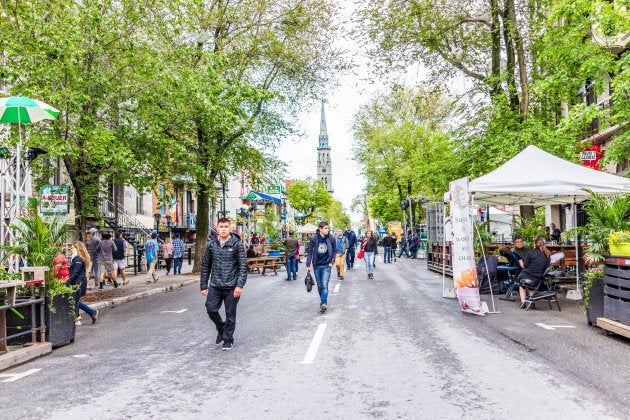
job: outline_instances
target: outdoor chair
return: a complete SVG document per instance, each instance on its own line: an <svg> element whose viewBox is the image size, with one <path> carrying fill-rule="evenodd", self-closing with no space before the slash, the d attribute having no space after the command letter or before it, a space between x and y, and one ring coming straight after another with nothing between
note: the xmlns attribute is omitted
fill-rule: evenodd
<svg viewBox="0 0 630 420"><path fill-rule="evenodd" d="M546 300L549 305L549 309L552 309L551 302L555 302L559 311L561 311L555 289L554 279L556 275L561 274L561 272L551 272L552 266L549 266L544 272L541 280L529 278L526 275L519 280L522 286L530 290L534 290L533 294L526 297L524 304L525 304L525 310L528 311L534 302L540 300Z"/></svg>
<svg viewBox="0 0 630 420"><path fill-rule="evenodd" d="M519 283L517 276L521 269L521 268L518 262L518 257L514 254L501 254L509 259L510 265L504 266L498 266L497 269L500 272L505 272L508 278L508 279L503 281L503 286L507 288L505 296L500 298L501 300L514 301L516 300L513 296L514 291L518 289Z"/></svg>

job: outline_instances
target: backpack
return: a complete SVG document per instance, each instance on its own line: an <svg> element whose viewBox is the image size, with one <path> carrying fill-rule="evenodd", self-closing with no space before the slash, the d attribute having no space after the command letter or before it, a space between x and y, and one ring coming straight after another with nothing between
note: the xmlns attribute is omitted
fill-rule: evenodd
<svg viewBox="0 0 630 420"><path fill-rule="evenodd" d="M497 277L498 269L498 260L496 256L485 256L485 261L483 257L478 260L477 267L477 277L479 288L479 292L482 294L490 293L490 289L494 293L499 293L500 287ZM487 266L487 272L486 269L486 264Z"/></svg>

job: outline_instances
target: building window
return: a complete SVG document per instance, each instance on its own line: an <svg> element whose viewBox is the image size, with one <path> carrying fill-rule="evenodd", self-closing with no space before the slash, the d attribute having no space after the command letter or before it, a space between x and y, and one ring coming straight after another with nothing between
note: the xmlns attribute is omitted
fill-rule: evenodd
<svg viewBox="0 0 630 420"><path fill-rule="evenodd" d="M139 215L143 215L143 195L137 192L136 193L136 214Z"/></svg>
<svg viewBox="0 0 630 420"><path fill-rule="evenodd" d="M194 207L193 196L191 191L187 191L186 194L186 211L189 213L193 213L194 211Z"/></svg>

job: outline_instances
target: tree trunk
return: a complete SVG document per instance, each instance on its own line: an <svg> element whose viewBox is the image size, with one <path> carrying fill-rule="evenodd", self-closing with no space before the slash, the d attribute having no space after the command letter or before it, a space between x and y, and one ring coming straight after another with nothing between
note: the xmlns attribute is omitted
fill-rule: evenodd
<svg viewBox="0 0 630 420"><path fill-rule="evenodd" d="M524 219L529 220L533 219L535 215L535 210L534 206L530 205L521 205L520 208L520 214Z"/></svg>
<svg viewBox="0 0 630 420"><path fill-rule="evenodd" d="M506 70L507 92L510 107L514 110L519 110L519 100L515 80L515 74L516 62L513 43L513 35L514 29L510 20L509 17L513 12L513 1L509 0L505 3L505 8L503 11L503 30L504 42L506 46Z"/></svg>
<svg viewBox="0 0 630 420"><path fill-rule="evenodd" d="M197 215L195 249L195 255L193 267L193 272L200 272L203 255L205 252L207 242L207 238L209 230L209 202L208 185L200 185L196 195L197 203Z"/></svg>
<svg viewBox="0 0 630 420"><path fill-rule="evenodd" d="M508 0L509 8L508 20L510 32L513 39L517 55L519 79L521 94L519 105L520 115L525 119L529 105L528 79L526 61L524 47L522 38L518 29L515 10L515 4L514 0Z"/></svg>
<svg viewBox="0 0 630 420"><path fill-rule="evenodd" d="M499 93L501 88L500 83L500 75L501 71L500 64L501 42L500 37L500 9L498 5L498 0L490 0L491 20L491 66L490 83L491 89L490 93L491 97Z"/></svg>

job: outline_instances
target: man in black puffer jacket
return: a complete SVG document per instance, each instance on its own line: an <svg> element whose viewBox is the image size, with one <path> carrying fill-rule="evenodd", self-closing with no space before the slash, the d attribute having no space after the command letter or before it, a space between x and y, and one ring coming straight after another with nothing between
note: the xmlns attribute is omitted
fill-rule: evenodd
<svg viewBox="0 0 630 420"><path fill-rule="evenodd" d="M216 340L217 345L223 343L222 350L230 350L233 345L233 337L236 321L236 309L243 287L246 282L248 267L244 245L237 235L230 233L230 221L226 218L220 218L217 224L218 236L208 242L202 262L200 284L201 294L206 297L206 310L211 320L216 326L218 333ZM223 302L225 302L226 320L222 319L219 311ZM207 284L210 277L210 285Z"/></svg>

